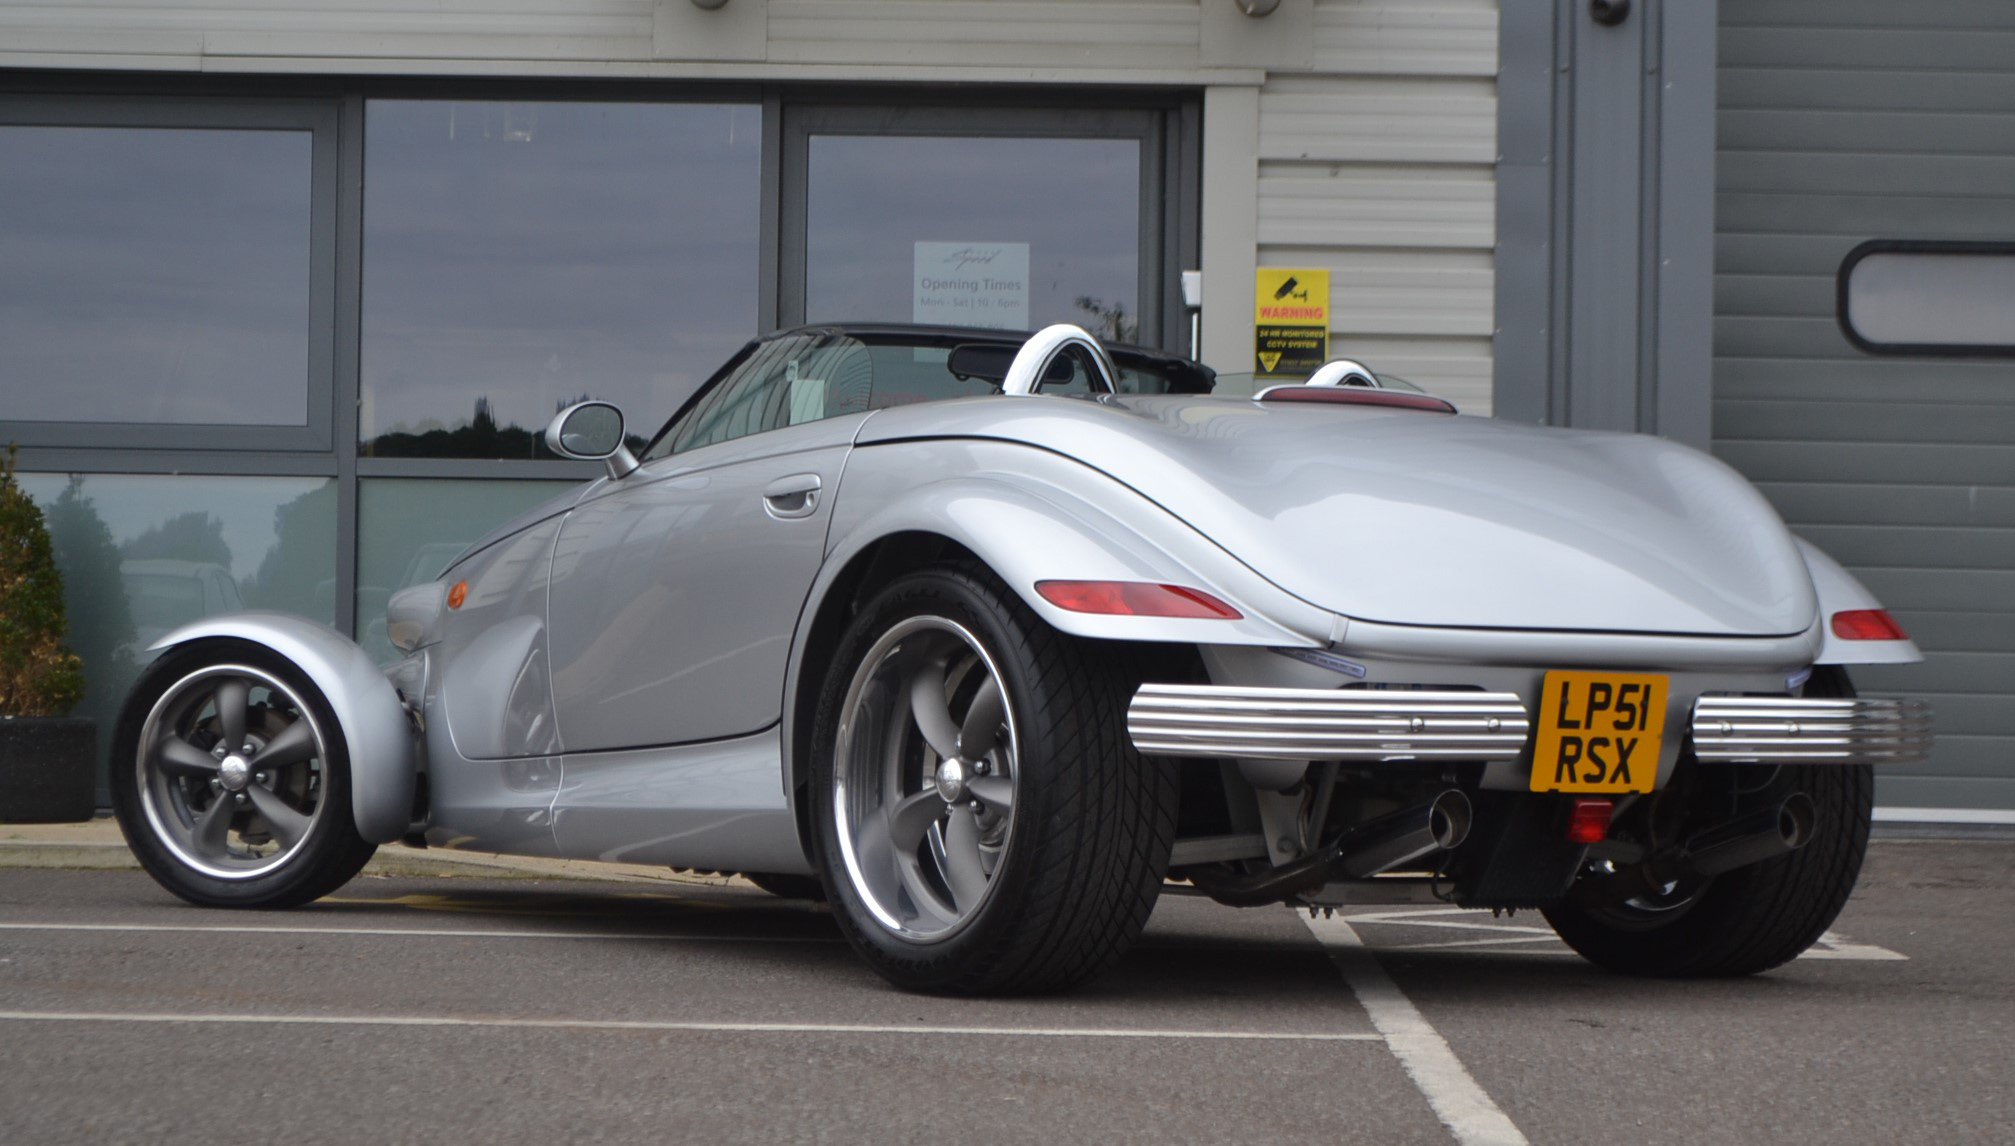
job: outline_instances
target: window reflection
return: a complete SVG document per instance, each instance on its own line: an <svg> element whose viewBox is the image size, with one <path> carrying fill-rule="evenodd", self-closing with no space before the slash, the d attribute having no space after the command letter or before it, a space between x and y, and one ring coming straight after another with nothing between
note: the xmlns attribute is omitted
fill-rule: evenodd
<svg viewBox="0 0 2015 1146"><path fill-rule="evenodd" d="M0 347L5 347L5 418L20 421L99 422L298 426L308 424L311 136L308 130L232 130L0 125Z"/></svg>
<svg viewBox="0 0 2015 1146"><path fill-rule="evenodd" d="M805 320L917 321L1031 330L1056 322L1074 322L1105 338L1134 343L1140 339L1140 144L1132 139L1005 138L934 136L813 135L809 140Z"/></svg>
<svg viewBox="0 0 2015 1146"><path fill-rule="evenodd" d="M588 397L616 402L633 426L660 425L704 378L756 330L759 259L760 107L741 105L372 101L367 111L360 439L369 456L548 457L539 433L556 410Z"/></svg>
<svg viewBox="0 0 2015 1146"><path fill-rule="evenodd" d="M280 610L330 624L334 618L336 553L336 493L334 481L315 478L18 473L19 485L42 507L63 581L69 631L64 642L83 659L87 691L75 714L98 722L100 751L106 750L122 699L140 668L153 658L147 647L172 629L205 616L247 608Z"/></svg>
<svg viewBox="0 0 2015 1146"><path fill-rule="evenodd" d="M363 479L359 492L357 627L360 644L381 663L399 655L386 636L385 608L392 591L438 577L448 563L471 543L511 517L579 486L579 482L424 479Z"/></svg>

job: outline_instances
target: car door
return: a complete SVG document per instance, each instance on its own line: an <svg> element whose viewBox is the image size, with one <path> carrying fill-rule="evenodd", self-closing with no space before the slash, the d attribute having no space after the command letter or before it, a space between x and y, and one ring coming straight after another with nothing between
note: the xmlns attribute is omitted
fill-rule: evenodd
<svg viewBox="0 0 2015 1146"><path fill-rule="evenodd" d="M779 428L701 447L656 461L584 500L564 522L555 551L549 612L553 693L562 749L569 754L713 740L755 732L778 721L787 659L795 623L823 557L832 494L862 413Z"/></svg>

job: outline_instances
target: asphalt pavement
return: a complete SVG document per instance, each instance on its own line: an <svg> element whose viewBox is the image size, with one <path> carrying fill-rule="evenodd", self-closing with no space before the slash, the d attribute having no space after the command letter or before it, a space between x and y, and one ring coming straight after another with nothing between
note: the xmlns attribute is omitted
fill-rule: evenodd
<svg viewBox="0 0 2015 1146"><path fill-rule="evenodd" d="M1068 997L1010 1001L949 1000L897 993L852 958L822 906L773 898L739 881L633 869L384 849L367 873L322 902L290 912L229 912L185 906L139 873L107 824L73 829L0 827L0 1142L802 1142L1991 1143L2015 1142L2015 840L1877 841L1854 900L1818 949L1770 975L1724 982L1654 982L1604 975L1565 951L1536 915L1368 906L1318 921L1280 907L1242 910L1165 896L1140 944L1116 970Z"/></svg>

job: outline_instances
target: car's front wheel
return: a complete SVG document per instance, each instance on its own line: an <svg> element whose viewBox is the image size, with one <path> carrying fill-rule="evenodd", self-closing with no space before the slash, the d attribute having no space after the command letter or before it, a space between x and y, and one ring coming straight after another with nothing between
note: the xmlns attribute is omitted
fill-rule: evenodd
<svg viewBox="0 0 2015 1146"><path fill-rule="evenodd" d="M883 977L904 988L960 994L1024 994L1065 989L1103 970L1139 935L1158 893L1173 840L1177 791L1174 773L1136 755L1124 729L1124 713L1134 681L1113 651L1052 630L983 567L959 564L906 575L873 598L851 623L825 683L816 724L813 779L816 842L835 913L850 943Z"/></svg>
<svg viewBox="0 0 2015 1146"><path fill-rule="evenodd" d="M164 887L188 901L207 906L286 907L318 899L353 877L376 849L356 832L350 797L348 755L341 729L320 691L292 664L263 647L240 641L205 641L169 651L147 668L133 688L114 733L109 780L116 814L129 846L144 868Z"/></svg>

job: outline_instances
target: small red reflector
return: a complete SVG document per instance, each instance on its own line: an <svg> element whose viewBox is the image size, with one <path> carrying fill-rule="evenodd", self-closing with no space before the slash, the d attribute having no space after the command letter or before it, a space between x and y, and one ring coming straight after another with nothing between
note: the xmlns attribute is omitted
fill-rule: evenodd
<svg viewBox="0 0 2015 1146"><path fill-rule="evenodd" d="M1206 592L1172 585L1135 582L1045 580L1034 585L1038 594L1053 605L1070 611L1093 614L1205 619L1242 619L1242 613Z"/></svg>
<svg viewBox="0 0 2015 1146"><path fill-rule="evenodd" d="M1907 640L1907 634L1885 609L1841 611L1832 616L1831 627L1835 636L1848 640Z"/></svg>
<svg viewBox="0 0 2015 1146"><path fill-rule="evenodd" d="M1608 835L1614 804L1609 799L1575 799L1571 810L1566 835L1570 844L1591 845L1602 841Z"/></svg>

